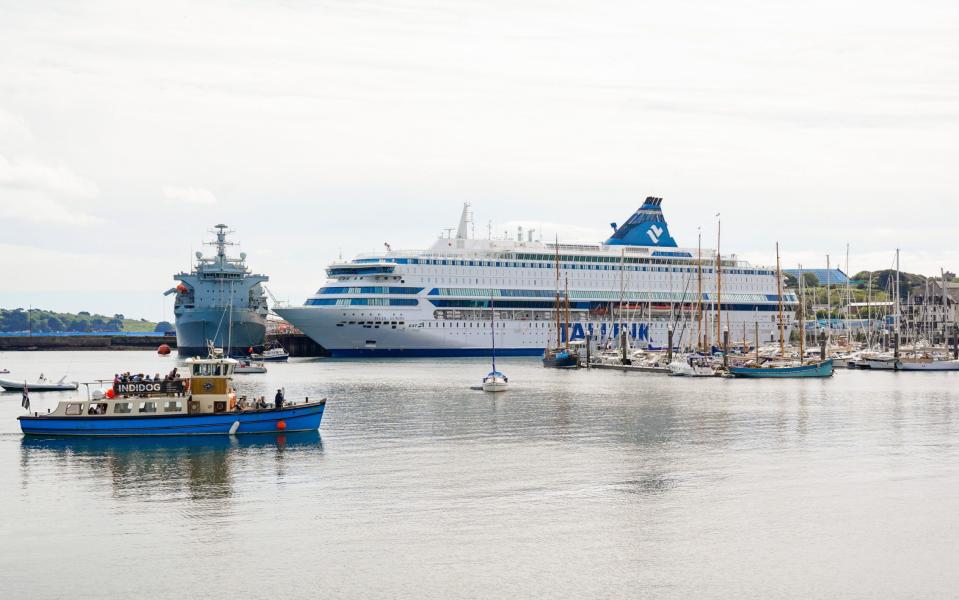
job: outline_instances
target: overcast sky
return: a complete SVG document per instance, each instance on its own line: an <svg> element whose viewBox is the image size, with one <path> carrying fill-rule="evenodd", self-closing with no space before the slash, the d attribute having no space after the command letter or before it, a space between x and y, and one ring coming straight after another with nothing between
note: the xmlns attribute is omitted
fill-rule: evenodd
<svg viewBox="0 0 959 600"><path fill-rule="evenodd" d="M391 243L394 248L425 248L444 227L455 226L462 202L473 202L479 235L491 220L496 233L524 223L566 240L603 240L612 221L623 222L650 195L659 196L679 245L695 245L698 226L713 244L716 212L722 213L725 251L768 264L777 240L783 245L784 265L824 266L826 253L840 258L851 243L851 270L888 268L899 246L905 271L959 270L959 6L955 2L723 1L392 0L95 2L0 0L0 307L35 306L172 319L172 305L162 295L216 222L229 223L256 270L269 274L274 295L299 304L323 282L326 262Z"/></svg>

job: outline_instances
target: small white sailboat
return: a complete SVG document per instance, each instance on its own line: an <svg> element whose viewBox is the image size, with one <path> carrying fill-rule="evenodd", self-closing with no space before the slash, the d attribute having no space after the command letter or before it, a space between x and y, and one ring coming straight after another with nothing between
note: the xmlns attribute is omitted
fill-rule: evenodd
<svg viewBox="0 0 959 600"><path fill-rule="evenodd" d="M716 376L716 371L713 367L708 357L696 354L692 354L684 359L675 360L669 364L670 374L674 376L703 377L711 377Z"/></svg>
<svg viewBox="0 0 959 600"><path fill-rule="evenodd" d="M490 323L491 327L491 354L492 370L483 379L481 389L486 392L502 392L508 390L508 376L497 370L495 360L495 329L496 325L495 318L495 309L493 300L491 295L490 301L491 317Z"/></svg>

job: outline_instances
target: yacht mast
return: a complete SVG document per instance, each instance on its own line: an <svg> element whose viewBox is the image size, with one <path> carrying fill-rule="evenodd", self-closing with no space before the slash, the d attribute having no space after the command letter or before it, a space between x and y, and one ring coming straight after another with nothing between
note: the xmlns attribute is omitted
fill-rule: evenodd
<svg viewBox="0 0 959 600"><path fill-rule="evenodd" d="M779 337L781 357L785 359L784 321L783 306L783 298L782 275L780 261L779 243L777 241L776 246L777 282L778 309L779 319Z"/></svg>
<svg viewBox="0 0 959 600"><path fill-rule="evenodd" d="M831 298L831 264L830 255L827 254L826 259L827 270L826 271L826 301L827 317L826 321L827 325L827 330L826 339L827 349L830 344L832 332L832 321Z"/></svg>
<svg viewBox="0 0 959 600"><path fill-rule="evenodd" d="M896 248L896 265L895 288L895 314L894 318L895 336L895 346L894 355L897 360L900 356L900 342L901 338L900 329L901 310L900 303L900 250Z"/></svg>
<svg viewBox="0 0 959 600"><path fill-rule="evenodd" d="M799 343L800 365L802 365L804 360L805 344L805 336L804 303L805 299L804 294L804 278L801 264L799 264L799 280L798 284L799 296L798 312L800 332L799 333Z"/></svg>
<svg viewBox="0 0 959 600"><path fill-rule="evenodd" d="M703 293L702 284L702 253L701 230L698 236L697 284L697 342L696 346L698 351L704 351L703 328L703 306L702 297Z"/></svg>
<svg viewBox="0 0 959 600"><path fill-rule="evenodd" d="M492 370L495 374L497 370L495 360L496 357L495 352L495 309L493 296L491 293L490 298L491 320L490 318L491 328L491 348Z"/></svg>
<svg viewBox="0 0 959 600"><path fill-rule="evenodd" d="M569 350L570 334L570 303L568 287L568 275L565 279L565 348Z"/></svg>
<svg viewBox="0 0 959 600"><path fill-rule="evenodd" d="M717 317L716 328L716 338L717 343L721 343L722 337L722 275L721 252L721 218L717 222L717 240L716 261L717 273L716 271L717 283L717 296L716 313Z"/></svg>
<svg viewBox="0 0 959 600"><path fill-rule="evenodd" d="M869 272L869 280L867 294L867 311L866 332L867 334L866 341L868 349L872 349L872 340L873 328L871 312L872 312L872 307L873 275L874 275L872 271Z"/></svg>
<svg viewBox="0 0 959 600"><path fill-rule="evenodd" d="M556 325L556 347L559 348L562 344L560 326L560 290L559 286L560 282L560 266L559 259L558 236L557 237L554 245L555 253L555 266L556 276L555 287L556 291L555 298L555 305L554 309Z"/></svg>

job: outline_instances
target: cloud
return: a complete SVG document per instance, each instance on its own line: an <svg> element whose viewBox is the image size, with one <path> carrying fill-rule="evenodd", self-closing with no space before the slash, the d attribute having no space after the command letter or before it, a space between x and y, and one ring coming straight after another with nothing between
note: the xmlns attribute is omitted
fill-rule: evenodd
<svg viewBox="0 0 959 600"><path fill-rule="evenodd" d="M215 204L217 200L214 194L205 188L169 186L163 186L163 195L169 200L180 203L187 204L197 204L208 205Z"/></svg>
<svg viewBox="0 0 959 600"><path fill-rule="evenodd" d="M32 134L25 120L21 117L8 112L0 106L0 145L0 152L6 147L11 147L14 145L32 140Z"/></svg>
<svg viewBox="0 0 959 600"><path fill-rule="evenodd" d="M98 186L93 182L76 174L67 168L50 166L31 160L10 160L0 153L0 191L2 198L0 205L0 219L36 222L50 224L92 225L102 223L103 219L87 212L91 199L99 195Z"/></svg>
<svg viewBox="0 0 959 600"><path fill-rule="evenodd" d="M95 183L77 175L68 169L61 167L52 167L30 160L13 162L0 154L0 188L16 190L46 192L58 195L81 198L89 198L98 195L98 189Z"/></svg>

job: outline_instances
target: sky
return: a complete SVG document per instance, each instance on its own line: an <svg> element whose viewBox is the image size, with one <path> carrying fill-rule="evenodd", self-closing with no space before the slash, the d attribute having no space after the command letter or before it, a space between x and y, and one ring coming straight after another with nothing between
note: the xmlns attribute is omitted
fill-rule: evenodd
<svg viewBox="0 0 959 600"><path fill-rule="evenodd" d="M723 250L760 264L774 264L776 241L782 245L783 266L824 267L827 254L842 264L849 243L851 271L889 268L899 247L904 270L929 274L959 269L956 226L959 215L959 5L953 2L743 1L448 0L180 1L167 2L0 0L0 307L28 306L172 320L172 301L162 296L217 222L229 224L254 270L268 274L274 296L298 304L322 284L329 261L383 248L426 248L445 227L455 227L463 201L472 203L479 235L530 226L562 241L602 241L650 195L664 197L663 209L679 245L695 246L698 230L713 247L718 212L722 218Z"/></svg>

